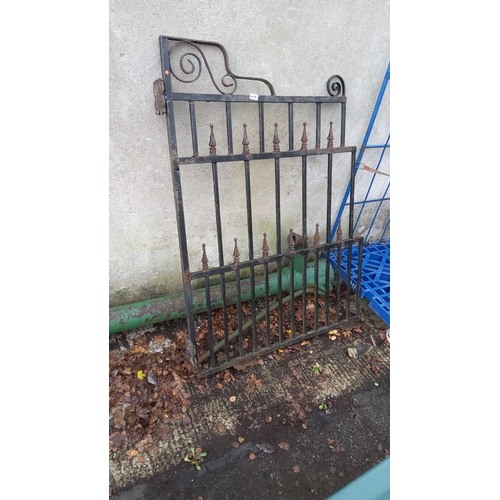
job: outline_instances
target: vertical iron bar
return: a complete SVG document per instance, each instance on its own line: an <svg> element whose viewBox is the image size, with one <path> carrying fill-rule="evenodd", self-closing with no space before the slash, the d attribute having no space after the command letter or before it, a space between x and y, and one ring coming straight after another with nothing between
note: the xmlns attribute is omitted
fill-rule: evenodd
<svg viewBox="0 0 500 500"><path fill-rule="evenodd" d="M192 145L193 151L193 156L198 156L198 146L197 129L196 122L195 105L193 101L189 101L190 120L191 126Z"/></svg>
<svg viewBox="0 0 500 500"><path fill-rule="evenodd" d="M346 118L346 104L344 101L341 105L341 129L340 146L343 147L345 146L345 138Z"/></svg>
<svg viewBox="0 0 500 500"><path fill-rule="evenodd" d="M341 261L342 257L341 246L340 244L337 248L337 262L336 279L337 287L336 310L336 321L340 321L340 306L341 284Z"/></svg>
<svg viewBox="0 0 500 500"><path fill-rule="evenodd" d="M320 239L319 230L319 225L317 222L314 238L314 251L315 255L314 266L314 273L315 277L314 286L314 329L317 330L318 328L318 307L319 291L318 266L319 250L318 248ZM326 260L327 267L329 267L329 256ZM328 290L329 285L328 280L326 284Z"/></svg>
<svg viewBox="0 0 500 500"><path fill-rule="evenodd" d="M219 263L221 267L224 265L222 230L221 225L220 202L218 180L217 162L212 162L212 174L213 182L214 200L215 210L216 226L218 247Z"/></svg>
<svg viewBox="0 0 500 500"><path fill-rule="evenodd" d="M211 310L211 305L210 286L209 277L205 275L205 283L206 305L207 322L208 332L208 336L210 356L210 366L212 369L215 365L214 345L212 321Z"/></svg>
<svg viewBox="0 0 500 500"><path fill-rule="evenodd" d="M330 291L330 286L329 288L330 280L330 262L328 257L326 260L326 267L325 278L326 282L325 297L325 326L329 324L330 322L329 313ZM332 248L328 246L327 255L330 255L331 249Z"/></svg>
<svg viewBox="0 0 500 500"><path fill-rule="evenodd" d="M290 266L290 293L291 299L290 303L291 327L291 338L294 339L295 337L295 299L294 294L295 294L294 271L294 265L295 251L294 249L295 245L293 233L293 229L290 227L289 244Z"/></svg>
<svg viewBox="0 0 500 500"><path fill-rule="evenodd" d="M224 266L223 241L221 224L220 203L218 180L217 162L212 162L212 170L213 186L216 221L217 238L218 244L219 265L220 267ZM225 345L226 361L229 361L229 344L228 323L228 319L226 297L226 284L225 275L221 273L221 291L222 305L223 321Z"/></svg>
<svg viewBox="0 0 500 500"><path fill-rule="evenodd" d="M240 356L243 356L244 352L243 342L242 319L242 313L241 292L240 275L240 271L238 265L240 261L240 255L239 250L237 246L237 238L234 238L235 245L233 255L234 261L236 282L237 296L237 310L238 320L239 342L239 346Z"/></svg>
<svg viewBox="0 0 500 500"><path fill-rule="evenodd" d="M232 155L233 153L233 147L232 126L231 104L229 100L227 103L226 101L226 125L227 131L228 151L228 155Z"/></svg>
<svg viewBox="0 0 500 500"><path fill-rule="evenodd" d="M327 205L326 234L327 242L332 229L331 226L331 216L332 194L332 154L328 154L327 173Z"/></svg>
<svg viewBox="0 0 500 500"><path fill-rule="evenodd" d="M307 157L303 155L302 160L302 232L304 244L304 248L307 248Z"/></svg>
<svg viewBox="0 0 500 500"><path fill-rule="evenodd" d="M319 291L318 282L319 284L318 275L318 265L319 253L317 247L315 250L314 273L315 273L314 294L314 329L317 330L318 328L318 307ZM329 266L329 262L328 257L326 261L328 268ZM328 292L328 281L326 285L327 287L327 294Z"/></svg>
<svg viewBox="0 0 500 500"><path fill-rule="evenodd" d="M348 238L351 239L354 237L353 234L354 207L355 180L355 152L351 152L351 159L350 191L349 204L349 225L348 234L349 234Z"/></svg>
<svg viewBox="0 0 500 500"><path fill-rule="evenodd" d="M304 336L307 332L306 310L307 286L307 253L302 256L302 303L302 311L303 327L302 329ZM306 240L304 240L304 247L308 246ZM317 276L314 278L317 279Z"/></svg>
<svg viewBox="0 0 500 500"><path fill-rule="evenodd" d="M319 103L316 103L316 149L320 149L320 144L321 138L320 140L321 128L321 103L317 102Z"/></svg>
<svg viewBox="0 0 500 500"><path fill-rule="evenodd" d="M289 151L293 151L294 149L294 134L293 125L294 127L293 120L293 103L288 103L288 114L289 136Z"/></svg>
<svg viewBox="0 0 500 500"><path fill-rule="evenodd" d="M264 105L263 101L258 103L259 109L259 134L260 148L260 152L265 152L265 142L264 121Z"/></svg>
<svg viewBox="0 0 500 500"><path fill-rule="evenodd" d="M177 217L177 224L181 261L183 284L184 291L189 335L192 343L196 348L196 333L194 321L194 311L191 285L189 277L189 260L187 248L187 242L181 183L181 177L179 168L175 121L174 114L174 103L172 97L172 87L170 67L168 41L166 37L162 36L159 39L161 58L162 73L166 96L166 112L167 129L169 140L169 150L170 154L173 191ZM196 349L195 354L197 361Z"/></svg>
<svg viewBox="0 0 500 500"><path fill-rule="evenodd" d="M281 222L280 199L280 162L277 157L275 160L275 190L276 212L276 238L277 254L281 255ZM278 282L278 311L279 333L279 342L283 342L283 322L282 299L282 261L278 260L277 264Z"/></svg>
<svg viewBox="0 0 500 500"><path fill-rule="evenodd" d="M265 276L265 299L266 321L266 346L269 347L270 343L270 322L269 299L269 273L268 264L269 248L267 244L267 234L263 233L264 238L262 247L264 264Z"/></svg>
<svg viewBox="0 0 500 500"><path fill-rule="evenodd" d="M245 172L245 185L246 193L247 215L247 222L249 245L249 259L253 260L254 256L253 241L252 212L251 197L250 163L250 160L244 160ZM255 273L254 264L250 268L251 295L252 313L253 345L253 350L257 351L257 339L256 337L257 333L256 326L255 281Z"/></svg>
<svg viewBox="0 0 500 500"><path fill-rule="evenodd" d="M206 305L207 321L208 335L210 358L210 366L212 369L215 365L214 345L213 338L212 326L211 307L210 284L209 275L205 275L205 287ZM208 259L206 253L205 246L207 246L203 242L202 247L202 270L207 272L208 268Z"/></svg>

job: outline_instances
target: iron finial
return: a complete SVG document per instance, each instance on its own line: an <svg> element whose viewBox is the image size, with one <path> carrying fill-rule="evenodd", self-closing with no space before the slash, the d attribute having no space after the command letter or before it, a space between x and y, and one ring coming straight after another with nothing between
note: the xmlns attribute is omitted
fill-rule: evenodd
<svg viewBox="0 0 500 500"><path fill-rule="evenodd" d="M234 260L234 264L236 264L237 265L240 261L240 255L239 250L237 244L237 238L234 238L234 239L235 244L233 254Z"/></svg>
<svg viewBox="0 0 500 500"><path fill-rule="evenodd" d="M307 150L307 142L308 140L306 132L306 122L303 122L303 128L304 126L303 133L301 140L302 145L301 146L301 150Z"/></svg>
<svg viewBox="0 0 500 500"><path fill-rule="evenodd" d="M333 148L333 142L334 138L332 126L333 126L333 122L331 120L330 122L330 126L329 133L327 137L327 148Z"/></svg>
<svg viewBox="0 0 500 500"><path fill-rule="evenodd" d="M289 251L293 253L295 250L295 239L293 234L293 230L294 229L290 228L289 241Z"/></svg>
<svg viewBox="0 0 500 500"><path fill-rule="evenodd" d="M280 145L279 147L280 141L278 136L278 132L277 128L278 124L276 123L275 122L274 127L273 146L273 152L280 152Z"/></svg>
<svg viewBox="0 0 500 500"><path fill-rule="evenodd" d="M337 241L342 241L342 234L343 236L341 225L341 219L339 219L339 223L337 231Z"/></svg>
<svg viewBox="0 0 500 500"><path fill-rule="evenodd" d="M266 240L267 234L265 233L263 233L263 238L264 236L262 249L263 253L263 258L266 259L268 258L269 250L269 248L267 242L267 238Z"/></svg>
<svg viewBox="0 0 500 500"><path fill-rule="evenodd" d="M244 130L242 145L243 143L243 154L249 154L249 142L247 134L247 124L243 124Z"/></svg>
<svg viewBox="0 0 500 500"><path fill-rule="evenodd" d="M216 155L216 144L215 137L213 131L213 124L210 124L210 128L211 130L209 143L210 149L210 156L212 156Z"/></svg>
<svg viewBox="0 0 500 500"><path fill-rule="evenodd" d="M319 245L320 238L319 231L319 223L316 223L316 229L313 240L314 242L314 247L318 247Z"/></svg>
<svg viewBox="0 0 500 500"><path fill-rule="evenodd" d="M208 260L205 249L205 245L203 242L202 247L203 251L202 256L201 263L202 261L202 269L203 271L207 271L208 269Z"/></svg>

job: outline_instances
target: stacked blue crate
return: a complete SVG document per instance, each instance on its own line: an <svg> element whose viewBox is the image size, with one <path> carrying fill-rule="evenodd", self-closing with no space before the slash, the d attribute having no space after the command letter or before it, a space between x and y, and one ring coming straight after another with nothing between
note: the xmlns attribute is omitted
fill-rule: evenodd
<svg viewBox="0 0 500 500"><path fill-rule="evenodd" d="M362 276L361 281L360 296L369 300L370 306L378 315L382 319L390 326L390 239L385 242L376 243L362 247ZM350 282L350 287L356 290L358 285L357 280L358 272L358 247L354 246L352 252ZM342 278L346 283L349 279L347 265L347 250L342 251L342 258L340 266L340 273ZM335 270L337 269L337 253L333 252L330 256L330 261Z"/></svg>

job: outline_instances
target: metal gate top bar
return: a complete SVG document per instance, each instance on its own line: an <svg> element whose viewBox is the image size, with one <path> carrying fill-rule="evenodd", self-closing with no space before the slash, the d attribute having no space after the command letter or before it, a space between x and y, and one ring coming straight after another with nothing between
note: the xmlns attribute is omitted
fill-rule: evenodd
<svg viewBox="0 0 500 500"><path fill-rule="evenodd" d="M347 101L346 96L344 95L339 97L319 96L310 97L298 96L277 96L257 95L250 97L250 95L216 94L202 94L180 93L173 92L171 97L175 100L186 101L204 101L209 102L214 101L247 102L280 103L342 103Z"/></svg>

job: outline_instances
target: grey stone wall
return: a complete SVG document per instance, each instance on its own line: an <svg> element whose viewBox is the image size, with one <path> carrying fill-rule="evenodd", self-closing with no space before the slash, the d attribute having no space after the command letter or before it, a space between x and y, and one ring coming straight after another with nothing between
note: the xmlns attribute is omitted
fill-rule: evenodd
<svg viewBox="0 0 500 500"><path fill-rule="evenodd" d="M345 80L347 100L347 122L346 145L360 147L389 61L389 0L294 0L254 1L189 0L173 2L155 0L110 0L109 107L110 195L109 200L110 306L124 304L179 291L182 285L165 116L156 116L154 107L153 81L161 76L158 36L163 35L219 42L227 49L231 69L235 74L265 78L273 84L277 95L326 95L326 81L336 73ZM211 188L210 179L193 172L193 177L182 186L189 210L188 235L193 246L200 248L205 241L209 255L217 249L213 233L207 225L213 221L210 212ZM274 198L264 168L254 176L256 232L262 234L270 223L266 214L274 209ZM229 248L235 236L241 236L244 210L235 194L243 187L222 176L220 196L234 196L236 208L223 214ZM293 211L300 202L300 170L287 179L286 194L283 198L283 227L301 226ZM309 181L319 194L308 208L313 233L315 219L324 220L326 175L315 171L312 161ZM372 140L384 140L389 127L389 107L387 103L381 111L378 122L383 133L378 137L375 129ZM211 110L197 111L199 120L209 122ZM346 187L339 184L334 187L334 199L341 198ZM208 136L199 138L200 148L208 148ZM367 154L363 162L373 167ZM363 178L358 186L363 190Z"/></svg>

